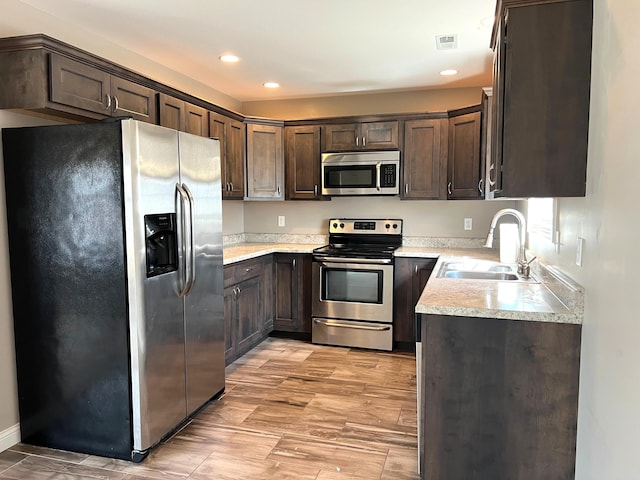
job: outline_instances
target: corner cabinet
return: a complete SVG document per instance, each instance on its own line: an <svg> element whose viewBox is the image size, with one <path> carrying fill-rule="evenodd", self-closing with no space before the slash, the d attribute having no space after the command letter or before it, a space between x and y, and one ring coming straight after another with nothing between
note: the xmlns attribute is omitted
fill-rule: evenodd
<svg viewBox="0 0 640 480"><path fill-rule="evenodd" d="M397 149L399 146L399 121L385 121L361 122L345 124L329 124L324 126L324 131L325 143L323 151L328 152L367 150L374 150Z"/></svg>
<svg viewBox="0 0 640 480"><path fill-rule="evenodd" d="M275 280L274 291L274 331L311 334L311 299L310 295L312 276L312 256L308 254L274 254L274 276Z"/></svg>
<svg viewBox="0 0 640 480"><path fill-rule="evenodd" d="M246 128L243 122L228 117L214 112L209 112L209 136L220 139L221 153L221 173L222 195L223 200L230 199L238 199L242 200L244 196L245 174L245 152Z"/></svg>
<svg viewBox="0 0 640 480"><path fill-rule="evenodd" d="M246 125L247 159L246 163L247 167L247 187L245 200L284 200L284 166L283 143L283 122L263 122L247 120Z"/></svg>
<svg viewBox="0 0 640 480"><path fill-rule="evenodd" d="M422 352L418 373L420 379L419 408L420 453L422 478L482 480L489 479L574 479L575 463L581 332L581 325L518 320L430 315L420 315Z"/></svg>
<svg viewBox="0 0 640 480"><path fill-rule="evenodd" d="M437 261L437 258L417 258L395 257L394 276L394 347L403 350L414 350L416 341L415 322L415 307L423 291Z"/></svg>
<svg viewBox="0 0 640 480"><path fill-rule="evenodd" d="M225 328L225 359L227 365L254 347L267 337L273 326L273 320L271 304L272 286L272 256L266 256L229 265L224 267L224 306Z"/></svg>
<svg viewBox="0 0 640 480"><path fill-rule="evenodd" d="M447 183L447 199L479 199L484 198L483 183L483 176L481 170L481 152L480 148L481 140L481 126L482 116L481 111L482 105L462 110L449 112L448 140Z"/></svg>
<svg viewBox="0 0 640 480"><path fill-rule="evenodd" d="M404 141L402 168L401 199L447 199L446 184L447 139L448 121L445 117L441 119L421 119L405 120L404 125Z"/></svg>
<svg viewBox="0 0 640 480"><path fill-rule="evenodd" d="M560 197L585 195L590 91L593 0L498 0L492 43L495 54L493 95L495 109L492 128L493 136L492 150L498 170L495 197Z"/></svg>
<svg viewBox="0 0 640 480"><path fill-rule="evenodd" d="M285 163L286 185L286 200L321 200L321 156L320 152L321 126L285 126Z"/></svg>

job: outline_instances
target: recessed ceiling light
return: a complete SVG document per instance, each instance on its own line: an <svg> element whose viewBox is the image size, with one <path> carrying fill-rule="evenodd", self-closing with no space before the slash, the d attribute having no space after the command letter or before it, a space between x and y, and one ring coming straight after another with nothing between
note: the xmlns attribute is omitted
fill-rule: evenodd
<svg viewBox="0 0 640 480"><path fill-rule="evenodd" d="M492 16L488 17L487 17L482 20L481 23L484 26L489 27L493 26L494 22L494 17Z"/></svg>
<svg viewBox="0 0 640 480"><path fill-rule="evenodd" d="M454 69L447 69L440 72L440 75L445 76L449 76L458 74L458 71Z"/></svg>
<svg viewBox="0 0 640 480"><path fill-rule="evenodd" d="M280 85L276 82L268 81L270 82L267 82L263 83L263 86L267 88L278 88Z"/></svg>
<svg viewBox="0 0 640 480"><path fill-rule="evenodd" d="M239 57L235 55L231 54L224 54L219 57L219 58L222 62L229 63L234 63L239 61Z"/></svg>

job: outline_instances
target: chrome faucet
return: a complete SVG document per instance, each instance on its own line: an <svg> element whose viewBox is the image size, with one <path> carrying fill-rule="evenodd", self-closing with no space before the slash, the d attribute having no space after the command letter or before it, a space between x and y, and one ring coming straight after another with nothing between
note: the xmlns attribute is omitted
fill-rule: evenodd
<svg viewBox="0 0 640 480"><path fill-rule="evenodd" d="M527 278L529 277L530 268L529 265L535 258L527 262L525 250L526 221L523 215L517 210L510 208L506 208L496 212L491 222L490 227L484 247L491 248L493 244L494 232L497 222L503 215L511 215L517 218L520 237L520 246L519 255L517 261L518 269L518 273Z"/></svg>

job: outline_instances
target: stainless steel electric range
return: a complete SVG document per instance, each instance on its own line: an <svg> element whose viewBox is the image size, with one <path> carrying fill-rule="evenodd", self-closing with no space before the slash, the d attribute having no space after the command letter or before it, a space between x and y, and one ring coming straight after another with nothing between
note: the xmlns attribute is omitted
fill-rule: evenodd
<svg viewBox="0 0 640 480"><path fill-rule="evenodd" d="M393 286L394 252L402 243L402 219L356 219L336 218L329 221L329 244L313 250L312 305L312 342L317 343L392 351L393 339Z"/></svg>

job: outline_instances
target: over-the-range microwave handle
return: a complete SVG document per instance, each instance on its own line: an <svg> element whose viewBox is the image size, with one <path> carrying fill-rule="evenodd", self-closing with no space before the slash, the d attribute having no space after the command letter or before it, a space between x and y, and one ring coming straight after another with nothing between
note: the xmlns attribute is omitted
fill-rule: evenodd
<svg viewBox="0 0 640 480"><path fill-rule="evenodd" d="M381 191L381 168L382 162L377 162L376 167L376 189L377 191Z"/></svg>

